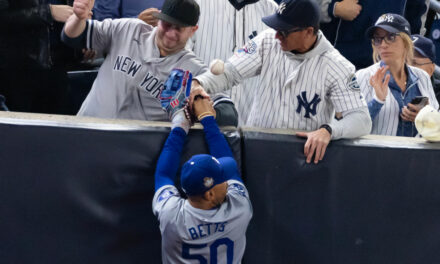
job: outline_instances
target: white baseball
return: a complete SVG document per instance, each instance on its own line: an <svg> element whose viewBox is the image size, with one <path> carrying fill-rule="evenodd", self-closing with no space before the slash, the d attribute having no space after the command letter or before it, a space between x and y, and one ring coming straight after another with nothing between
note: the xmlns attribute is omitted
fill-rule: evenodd
<svg viewBox="0 0 440 264"><path fill-rule="evenodd" d="M224 71L224 62L222 60L218 59L213 59L215 60L211 61L209 68L210 68L211 73L215 75L219 75L223 73Z"/></svg>

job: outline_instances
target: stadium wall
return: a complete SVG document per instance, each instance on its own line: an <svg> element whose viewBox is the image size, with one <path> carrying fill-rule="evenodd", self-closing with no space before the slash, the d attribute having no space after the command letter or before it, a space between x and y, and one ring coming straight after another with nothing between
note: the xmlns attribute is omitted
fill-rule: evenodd
<svg viewBox="0 0 440 264"><path fill-rule="evenodd" d="M361 139L331 142L323 162L316 164L306 164L303 154L304 139L297 138L293 132L280 130L224 129L224 133L239 162L253 203L254 215L247 233L247 247L243 263L440 263L440 174L440 144L430 144L421 139L367 136ZM157 221L152 213L151 205L154 189L154 173L155 165L170 128L168 123L113 120L0 112L0 263L161 263L161 239ZM200 128L191 129L182 159L182 163L192 155L208 151Z"/></svg>

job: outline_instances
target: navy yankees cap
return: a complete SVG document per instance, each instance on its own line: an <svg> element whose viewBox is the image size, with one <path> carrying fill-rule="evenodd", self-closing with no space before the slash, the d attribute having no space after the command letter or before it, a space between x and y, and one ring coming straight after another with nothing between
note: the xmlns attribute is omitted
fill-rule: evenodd
<svg viewBox="0 0 440 264"><path fill-rule="evenodd" d="M368 38L372 38L375 30L377 29L375 28L380 28L385 30L391 33L398 33L402 32L407 34L409 36L411 35L410 26L409 22L403 17L397 14L389 13L380 16L377 21L376 21L374 26L369 27L366 32Z"/></svg>
<svg viewBox="0 0 440 264"><path fill-rule="evenodd" d="M415 34L416 35L411 35L411 38L413 42L414 48L414 50L424 57L428 58L433 62L435 61L436 57L436 53L435 46L432 40L421 35Z"/></svg>
<svg viewBox="0 0 440 264"><path fill-rule="evenodd" d="M185 27L189 26L193 26L197 25L199 19L200 13L200 8L198 4L193 0L165 0L162 7L161 12L153 13L153 16L159 19L167 22L173 24Z"/></svg>
<svg viewBox="0 0 440 264"><path fill-rule="evenodd" d="M232 157L224 157L217 159L211 155L203 154L198 155L195 155L183 165L181 173L181 186L185 193L190 196L201 195L216 185L222 183L231 178L234 174L238 173L238 170L236 162Z"/></svg>
<svg viewBox="0 0 440 264"><path fill-rule="evenodd" d="M262 21L268 26L276 30L289 30L295 28L303 28L312 26L317 27L319 26L320 16L320 9L317 3L313 0L283 0L280 4L278 9L276 13L272 15L268 16L262 18Z"/></svg>

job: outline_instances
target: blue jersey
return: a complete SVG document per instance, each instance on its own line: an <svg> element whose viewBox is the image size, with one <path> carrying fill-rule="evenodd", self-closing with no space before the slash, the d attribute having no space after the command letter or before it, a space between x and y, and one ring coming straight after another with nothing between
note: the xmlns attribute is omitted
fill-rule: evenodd
<svg viewBox="0 0 440 264"><path fill-rule="evenodd" d="M218 208L207 210L195 208L185 199L181 198L177 189L171 185L164 186L156 192L153 201L153 209L160 222L160 229L162 237L162 263L240 263L244 253L246 242L245 233L249 222L252 216L252 209L247 190L243 183L235 180L229 180L226 201Z"/></svg>
<svg viewBox="0 0 440 264"><path fill-rule="evenodd" d="M153 211L160 223L160 229L162 236L162 263L225 263L229 264L240 263L244 253L246 241L245 234L247 227L252 216L252 208L248 192L242 181L238 172L231 175L226 175L228 187L225 201L217 208L206 210L195 208L187 200L182 198L174 184L186 135L185 131L181 127L176 127L171 132L164 146L158 161L155 174L155 187L156 191L153 201ZM216 158L233 157L232 153L224 137L220 132L214 118L211 116L203 118L201 122L204 127L205 137L211 154Z"/></svg>

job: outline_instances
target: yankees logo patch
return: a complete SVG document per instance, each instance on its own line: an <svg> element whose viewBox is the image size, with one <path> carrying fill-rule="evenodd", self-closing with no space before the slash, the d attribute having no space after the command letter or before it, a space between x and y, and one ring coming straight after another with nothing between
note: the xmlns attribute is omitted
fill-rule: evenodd
<svg viewBox="0 0 440 264"><path fill-rule="evenodd" d="M238 50L238 53L245 52L243 53L250 54L254 54L256 52L257 48L257 44L252 40L250 40L243 48Z"/></svg>
<svg viewBox="0 0 440 264"><path fill-rule="evenodd" d="M348 83L349 90L350 89L356 91L360 91L360 87L357 81L355 74L354 74L349 78Z"/></svg>
<svg viewBox="0 0 440 264"><path fill-rule="evenodd" d="M301 96L299 95L297 96L298 104L296 111L299 115L301 112L302 108L304 108L305 112L304 118L310 118L310 114L314 115L315 117L316 113L317 106L321 101L318 94L315 94L313 98L310 102L307 99L307 93L308 92L305 91L301 92Z"/></svg>

